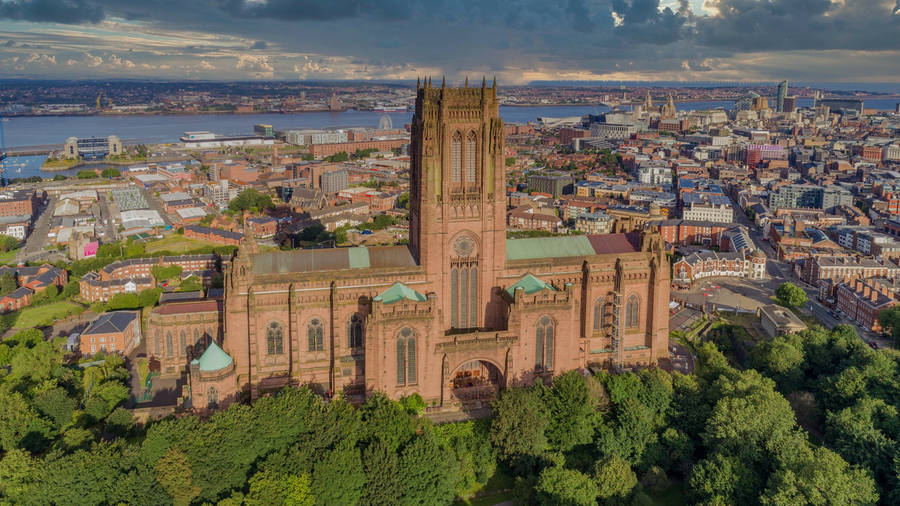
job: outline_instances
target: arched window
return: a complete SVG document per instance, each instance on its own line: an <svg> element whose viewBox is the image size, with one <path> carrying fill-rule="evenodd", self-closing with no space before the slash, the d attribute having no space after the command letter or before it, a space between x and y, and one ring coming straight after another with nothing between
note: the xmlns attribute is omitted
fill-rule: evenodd
<svg viewBox="0 0 900 506"><path fill-rule="evenodd" d="M633 328L638 326L639 316L639 301L637 295L631 295L628 299L626 305L626 313L625 322L626 328Z"/></svg>
<svg viewBox="0 0 900 506"><path fill-rule="evenodd" d="M348 346L351 348L361 348L363 345L363 324L362 317L358 314L353 314L348 323Z"/></svg>
<svg viewBox="0 0 900 506"><path fill-rule="evenodd" d="M451 140L451 179L452 183L461 183L461 174L462 170L461 166L462 148L462 140L460 135L457 131L453 136Z"/></svg>
<svg viewBox="0 0 900 506"><path fill-rule="evenodd" d="M603 325L603 303L602 299L597 299L594 306L593 317L593 332L599 332Z"/></svg>
<svg viewBox="0 0 900 506"><path fill-rule="evenodd" d="M206 345L208 346L210 342L214 340L215 336L213 331L211 327L207 327L206 332Z"/></svg>
<svg viewBox="0 0 900 506"><path fill-rule="evenodd" d="M550 316L542 316L538 322L536 330L536 351L535 370L551 370L553 367L553 356L555 332L555 323Z"/></svg>
<svg viewBox="0 0 900 506"><path fill-rule="evenodd" d="M283 354L283 333L282 326L276 322L271 322L267 328L266 333L267 355L278 355Z"/></svg>
<svg viewBox="0 0 900 506"><path fill-rule="evenodd" d="M415 334L409 327L405 327L398 333L397 346L397 383L399 386L416 384L416 339Z"/></svg>
<svg viewBox="0 0 900 506"><path fill-rule="evenodd" d="M207 394L207 409L218 409L218 393L216 387L209 387Z"/></svg>
<svg viewBox="0 0 900 506"><path fill-rule="evenodd" d="M470 132L467 137L465 146L466 160L466 183L471 186L476 184L477 171L476 168L476 136L474 132Z"/></svg>
<svg viewBox="0 0 900 506"><path fill-rule="evenodd" d="M166 344L167 356L171 358L174 354L173 338L171 332L167 331L166 336Z"/></svg>
<svg viewBox="0 0 900 506"><path fill-rule="evenodd" d="M319 319L315 318L308 322L308 345L309 351L323 351L324 347L324 330L322 322Z"/></svg>
<svg viewBox="0 0 900 506"><path fill-rule="evenodd" d="M195 353L203 349L203 344L201 341L201 337L199 329L194 328L193 335L193 345L195 348Z"/></svg>
<svg viewBox="0 0 900 506"><path fill-rule="evenodd" d="M186 352L187 340L186 336L186 332L183 328L180 332L180 352L181 356L185 356L187 354Z"/></svg>
<svg viewBox="0 0 900 506"><path fill-rule="evenodd" d="M156 357L160 356L161 342L161 333L159 329L154 330L154 353Z"/></svg>

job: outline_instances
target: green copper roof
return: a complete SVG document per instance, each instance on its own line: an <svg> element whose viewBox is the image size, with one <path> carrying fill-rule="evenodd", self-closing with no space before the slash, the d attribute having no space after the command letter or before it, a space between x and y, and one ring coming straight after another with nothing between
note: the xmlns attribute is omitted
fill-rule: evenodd
<svg viewBox="0 0 900 506"><path fill-rule="evenodd" d="M192 360L191 364L199 364L200 371L208 372L219 371L231 365L233 361L232 357L223 350L213 341L199 359Z"/></svg>
<svg viewBox="0 0 900 506"><path fill-rule="evenodd" d="M518 281L506 289L507 293L512 297L514 297L515 291L520 287L524 289L525 294L529 294L537 292L541 290L548 289L552 291L557 291L550 285L531 274L527 274Z"/></svg>
<svg viewBox="0 0 900 506"><path fill-rule="evenodd" d="M348 252L350 268L370 268L371 264L367 248L363 247L356 247L352 248L349 248Z"/></svg>
<svg viewBox="0 0 900 506"><path fill-rule="evenodd" d="M546 237L519 239L507 239L506 248L506 254L507 260L519 260L579 256L589 256L597 254L586 236L580 235L576 236Z"/></svg>
<svg viewBox="0 0 900 506"><path fill-rule="evenodd" d="M406 299L418 302L425 301L426 297L422 294L414 290L399 282L398 282L374 298L376 300L386 304L391 304L403 299Z"/></svg>

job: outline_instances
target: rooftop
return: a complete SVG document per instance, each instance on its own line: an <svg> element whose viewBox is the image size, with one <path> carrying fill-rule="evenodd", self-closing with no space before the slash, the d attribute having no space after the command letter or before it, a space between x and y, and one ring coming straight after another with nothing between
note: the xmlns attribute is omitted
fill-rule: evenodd
<svg viewBox="0 0 900 506"><path fill-rule="evenodd" d="M206 350L199 359L195 359L190 363L193 365L199 365L199 370L203 372L212 372L221 370L229 366L233 363L233 359L213 341L212 341Z"/></svg>

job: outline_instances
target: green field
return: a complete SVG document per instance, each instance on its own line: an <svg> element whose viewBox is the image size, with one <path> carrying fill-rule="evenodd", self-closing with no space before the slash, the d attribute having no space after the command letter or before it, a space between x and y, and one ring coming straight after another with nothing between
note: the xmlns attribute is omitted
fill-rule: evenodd
<svg viewBox="0 0 900 506"><path fill-rule="evenodd" d="M2 316L3 318L12 328L21 329L48 326L61 319L67 316L79 314L86 309L81 305L67 301L59 301L39 306L31 307Z"/></svg>
<svg viewBox="0 0 900 506"><path fill-rule="evenodd" d="M18 252L18 249L4 252L0 252L0 265L8 264L14 262L16 253Z"/></svg>
<svg viewBox="0 0 900 506"><path fill-rule="evenodd" d="M145 244L145 253L149 254L161 251L168 251L178 253L184 253L201 248L213 246L222 246L219 244L187 238L181 235L175 234L171 234L161 239L152 241Z"/></svg>

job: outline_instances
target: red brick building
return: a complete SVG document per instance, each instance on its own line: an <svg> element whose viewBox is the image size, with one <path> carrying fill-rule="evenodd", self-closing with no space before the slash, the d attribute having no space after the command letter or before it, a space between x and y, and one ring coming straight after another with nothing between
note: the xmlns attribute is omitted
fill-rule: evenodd
<svg viewBox="0 0 900 506"><path fill-rule="evenodd" d="M240 246L241 242L245 236L241 233L217 229L195 225L189 225L184 227L184 236L190 238L226 245Z"/></svg>
<svg viewBox="0 0 900 506"><path fill-rule="evenodd" d="M352 154L359 150L363 150L374 149L378 151L390 151L409 143L408 139L391 139L387 140L357 141L355 142L337 143L314 144L309 147L310 152L314 157L319 158L336 154L342 152Z"/></svg>
<svg viewBox="0 0 900 506"><path fill-rule="evenodd" d="M212 408L243 393L252 399L290 385L308 384L322 392L340 392L356 400L378 390L395 399L418 392L432 409L456 410L489 402L498 388L548 379L565 371L587 367L651 365L668 356L669 269L660 235L652 232L507 240L503 122L498 115L497 87L451 89L427 86L417 89L416 110L412 123L409 245L259 252L251 238L239 251L228 270L225 283L225 338L191 362L190 380L196 409Z"/></svg>
<svg viewBox="0 0 900 506"><path fill-rule="evenodd" d="M838 284L835 291L836 309L848 316L865 329L879 333L882 329L878 322L878 317L881 312L896 305L897 301L892 292L881 290L876 280L865 280L857 279L851 282Z"/></svg>
<svg viewBox="0 0 900 506"><path fill-rule="evenodd" d="M80 350L83 355L92 355L99 352L116 353L127 355L140 343L141 338L139 313L135 311L115 311L99 315L80 336Z"/></svg>

